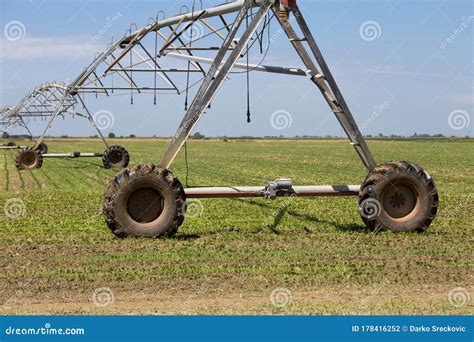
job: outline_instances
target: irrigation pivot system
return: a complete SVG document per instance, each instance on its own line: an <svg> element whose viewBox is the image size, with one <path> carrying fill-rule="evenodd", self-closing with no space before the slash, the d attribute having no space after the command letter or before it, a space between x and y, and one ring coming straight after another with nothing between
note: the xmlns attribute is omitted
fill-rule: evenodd
<svg viewBox="0 0 474 342"><path fill-rule="evenodd" d="M307 24L295 0L247 0L237 1L206 9L195 10L166 19L156 20L141 29L131 30L106 53L99 57L79 79L78 85L91 77L89 83L99 84L96 72L91 72L113 55L113 60L107 62L106 72L116 71L131 84L131 94L145 90L135 84L134 74L152 72L154 76L154 85L148 89L157 97L157 75L168 84L168 90L180 92L168 75L172 72L186 72L188 86L190 75L197 74L201 76L200 85L186 111L177 132L158 165L138 165L120 172L110 183L105 193L103 209L108 227L118 236L162 237L174 235L185 219L186 198L262 197L273 198L281 196L357 196L362 218L366 225L374 231L386 228L396 231L425 231L436 216L438 205L438 195L435 183L429 174L416 164L404 161L394 161L377 165ZM318 88L347 135L352 145L369 173L362 186L293 186L291 179L280 179L261 187L213 187L184 189L181 183L169 170L174 160L196 124L210 106L214 97L234 69L240 69L307 77ZM262 51L262 41L266 31L270 31L270 22L277 22L304 64L304 68L291 68L249 64L238 60L248 56L250 48L259 42ZM187 61L187 69L166 68L159 64L166 60L164 56ZM196 42L209 35L220 41L218 45L195 45ZM154 49L148 50L143 43L148 36L155 40ZM202 31L198 39L192 40L194 29L210 29L207 35ZM125 66L124 56L138 56L138 62L129 61L129 67ZM211 20L217 20L223 26L219 29ZM163 45L157 46L158 37L164 41ZM203 51L207 53L208 57L196 56ZM203 68L204 63L210 65L208 69ZM183 40L190 33L191 39ZM102 91L108 90L101 83ZM187 97L189 87L185 87Z"/></svg>
<svg viewBox="0 0 474 342"><path fill-rule="evenodd" d="M108 145L86 103L86 95L101 96L130 95L130 103L134 104L134 97L140 94L150 94L156 106L159 94L185 94L185 114L168 148L158 164L137 165L123 170L110 182L104 196L103 212L108 226L116 236L166 237L174 235L185 218L187 198L261 197L272 199L281 196L357 196L362 219L371 230L376 231L386 228L396 231L425 231L436 216L438 205L438 195L434 179L418 165L407 161L393 161L379 165L375 161L327 64L295 0L239 0L208 8L196 8L194 0L192 10L183 7L181 14L167 18L161 11L142 28L132 25L123 38L112 42L69 84L49 83L34 89L16 107L4 109L1 121L8 126L14 124L28 128L24 119L34 117L46 118L47 124L42 134L33 146L20 150L16 160L18 169L40 168L44 158L103 157L104 167L127 168L129 161L128 152L122 147ZM197 123L208 109L225 81L237 73L246 74L248 91L251 72L263 72L308 78L319 90L344 130L356 152L369 173L362 185L323 186L305 185L295 187L290 179L278 179L264 186L185 188L169 169ZM79 153L48 154L43 140L55 119L67 114L87 118L96 129L107 148L104 153ZM264 65L264 61L272 41L271 27L275 22L278 27L278 35L286 36L303 64L301 68ZM258 64L250 64L249 54L257 49L263 57ZM250 109L247 114L250 122Z"/></svg>
<svg viewBox="0 0 474 342"><path fill-rule="evenodd" d="M71 89L66 84L53 82L47 83L35 88L21 99L21 100L15 107L5 109L4 114L2 133L12 126L20 126L27 130L32 139L32 134L26 123L26 120L35 119L46 120L47 124L42 134L33 145L28 147L22 146L4 146L3 149L11 149L15 148L19 149L16 159L16 167L21 170L41 168L44 158L69 158L98 157L102 158L104 167L109 168L120 168L128 166L129 158L128 152L123 148L119 146L109 146L97 126L92 115L87 108L82 98L79 94L71 94ZM88 119L96 129L106 147L105 153L83 153L79 152L48 154L48 147L44 142L45 136L52 125L54 120L59 117L65 117L65 115L71 115ZM76 110L81 106L84 112Z"/></svg>
<svg viewBox="0 0 474 342"><path fill-rule="evenodd" d="M31 132L26 123L21 116L13 115L12 107L6 106L0 106L0 135L2 136L7 133L8 129L16 127L21 127L26 130L31 138L32 136ZM17 146L15 142L11 139L7 139L6 144L0 145L0 150L17 149L21 149L26 147L21 146Z"/></svg>
<svg viewBox="0 0 474 342"><path fill-rule="evenodd" d="M96 55L90 64L67 85L54 82L39 86L23 97L19 104L10 110L10 117L23 121L30 118L41 118L47 121L45 129L33 146L21 149L18 153L16 163L18 169L33 169L41 167L44 158L64 158L101 157L105 168L123 168L128 166L130 158L127 150L120 146L109 146L97 124L98 119L91 112L86 104L86 95L105 96L130 95L130 104L134 104L134 96L141 94L152 94L156 106L158 94L186 94L186 103L194 87L209 80L208 75L217 71L211 69L216 57L223 61L222 54L244 45L238 44L239 40L234 31L233 38L223 53L219 47L233 28L238 29L244 20L248 22L256 17L252 10L261 5L257 1L244 6L249 10L239 18L238 27L235 27L236 19L231 17L243 6L243 1L235 1L216 7L190 12L166 19L162 10L155 17L149 19L148 25L140 29L135 24L131 25L122 39L110 43L104 52ZM97 131L106 147L105 153L89 153L75 152L48 154L44 139L56 119L68 114L86 118ZM242 56L248 56L251 49L259 46L263 50L263 34L269 27L272 16L265 14L259 17L247 40L253 42L246 45L246 50ZM307 76L307 70L250 64L246 63L233 63L232 68L239 69L248 74L252 71ZM207 71L205 65L212 65ZM259 24L263 27L257 32ZM186 11L187 7L183 6L182 10Z"/></svg>

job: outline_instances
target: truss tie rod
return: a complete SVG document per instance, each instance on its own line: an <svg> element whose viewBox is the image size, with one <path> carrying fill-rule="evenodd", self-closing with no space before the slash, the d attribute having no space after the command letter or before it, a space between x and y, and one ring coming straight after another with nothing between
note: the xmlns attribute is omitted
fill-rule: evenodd
<svg viewBox="0 0 474 342"><path fill-rule="evenodd" d="M276 66L258 65L250 64L249 63L248 68L254 71L273 73L282 74L294 75L299 76L305 76L309 75L310 71L297 68L293 68ZM214 60L209 58L193 56L189 56L175 53L167 53L166 56L178 59L182 59L207 64L212 64ZM242 63L236 63L233 68L240 69L247 69L247 65ZM225 64L226 60L223 60L222 64Z"/></svg>
<svg viewBox="0 0 474 342"><path fill-rule="evenodd" d="M218 50L221 48L217 46L203 47L197 47L179 46L181 47L166 48L159 52L172 51L213 51ZM229 48L228 51L232 51L233 49L234 48ZM166 53L164 54L160 54L162 55L166 55Z"/></svg>

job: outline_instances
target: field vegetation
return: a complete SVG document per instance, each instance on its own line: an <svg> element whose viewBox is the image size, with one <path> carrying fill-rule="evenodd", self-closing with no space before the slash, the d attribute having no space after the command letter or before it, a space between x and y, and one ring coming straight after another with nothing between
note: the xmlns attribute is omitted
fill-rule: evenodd
<svg viewBox="0 0 474 342"><path fill-rule="evenodd" d="M105 224L101 213L102 197L107 184L118 171L103 169L100 159L46 160L40 170L18 172L14 166L15 151L0 151L0 313L5 314L428 314L473 314L473 299L460 307L450 304L447 296L453 288L462 287L474 297L473 255L474 211L474 141L469 139L451 140L431 140L422 141L384 140L368 141L378 162L399 159L413 161L423 166L436 180L440 196L439 216L425 234L397 234L385 231L375 235L366 230L359 216L356 197L278 199L273 201L262 199L214 199L195 202L192 217L187 217L175 238L160 240L138 239L119 239L113 236ZM367 173L350 145L343 140L243 141L192 140L188 143L189 163L188 185L264 185L276 178L291 177L294 184L360 184ZM118 139L110 143L124 145L131 154L132 164L158 162L167 145L166 141L147 139ZM91 139L48 140L50 152L98 152L104 150L99 142ZM108 288L115 299L106 306L97 306L93 299L94 290ZM171 170L185 185L186 179L184 157L181 153ZM275 295L280 290L286 305L274 305ZM7 210L14 210L18 217L8 217Z"/></svg>

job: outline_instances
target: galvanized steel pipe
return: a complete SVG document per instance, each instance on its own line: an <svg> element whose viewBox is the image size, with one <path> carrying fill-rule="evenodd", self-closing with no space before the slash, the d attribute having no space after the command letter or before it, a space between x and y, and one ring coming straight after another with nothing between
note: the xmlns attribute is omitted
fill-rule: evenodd
<svg viewBox="0 0 474 342"><path fill-rule="evenodd" d="M242 187L205 187L189 188L185 189L186 198L223 198L254 197L263 197L265 187L257 186L246 186ZM345 185L323 186L306 185L304 186L296 186L292 187L292 195L300 197L327 196L358 196L360 189L360 185Z"/></svg>

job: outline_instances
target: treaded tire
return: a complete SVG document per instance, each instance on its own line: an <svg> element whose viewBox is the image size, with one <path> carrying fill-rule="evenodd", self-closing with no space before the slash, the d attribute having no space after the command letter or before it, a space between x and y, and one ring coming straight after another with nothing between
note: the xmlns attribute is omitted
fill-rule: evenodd
<svg viewBox="0 0 474 342"><path fill-rule="evenodd" d="M110 183L104 195L103 213L108 226L115 235L122 238L130 236L156 238L174 236L184 220L186 199L184 190L178 179L169 171L153 165L138 165L120 172Z"/></svg>
<svg viewBox="0 0 474 342"><path fill-rule="evenodd" d="M393 161L376 167L369 173L361 187L358 199L362 220L371 231L377 231L386 227L395 232L422 232L426 231L437 214L438 206L438 192L434 181L429 174L416 164L405 161Z"/></svg>
<svg viewBox="0 0 474 342"><path fill-rule="evenodd" d="M112 146L106 149L102 158L103 165L107 169L113 168L120 169L125 168L129 165L130 157L128 152L125 148L115 145L117 146Z"/></svg>
<svg viewBox="0 0 474 342"><path fill-rule="evenodd" d="M15 161L16 168L19 170L23 170L40 169L43 163L43 158L42 154L38 151L33 149L31 146L27 148L19 151L17 154Z"/></svg>
<svg viewBox="0 0 474 342"><path fill-rule="evenodd" d="M42 143L44 142L40 143L36 150L40 152L43 155L48 153L48 146L44 143Z"/></svg>

